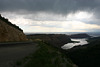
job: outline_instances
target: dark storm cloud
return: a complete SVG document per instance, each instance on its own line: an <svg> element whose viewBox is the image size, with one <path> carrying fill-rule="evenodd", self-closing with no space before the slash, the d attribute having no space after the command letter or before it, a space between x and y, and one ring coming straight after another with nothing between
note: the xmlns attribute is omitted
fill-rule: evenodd
<svg viewBox="0 0 100 67"><path fill-rule="evenodd" d="M51 10L53 6L54 1L52 0L0 0L0 7L1 9L0 10L3 11L8 10L6 11L11 11L22 10L35 11L42 11Z"/></svg>
<svg viewBox="0 0 100 67"><path fill-rule="evenodd" d="M94 14L94 18L90 21L85 21L85 23L92 24L96 24L100 25L99 18L100 20L100 0L0 0L0 10L1 14L3 12L10 12L10 15L12 12L17 13L14 15L23 15L21 14L25 15L24 18L26 19L30 19L34 21L34 20L38 21L37 20L41 21L39 20L43 21L47 20L47 21L51 20L54 21L58 21L56 20L60 21L64 20L65 22L66 16L65 18L62 16L65 16L70 13L74 13L78 11L84 11L89 12ZM11 19L11 15L9 16ZM43 15L44 13L45 15L45 16Z"/></svg>
<svg viewBox="0 0 100 67"><path fill-rule="evenodd" d="M39 11L48 12L57 13L64 14L68 14L69 12L73 12L81 10L84 11L92 11L96 13L97 10L97 14L100 10L100 1L98 0L0 0L0 11L14 11L25 10L35 12L41 12Z"/></svg>

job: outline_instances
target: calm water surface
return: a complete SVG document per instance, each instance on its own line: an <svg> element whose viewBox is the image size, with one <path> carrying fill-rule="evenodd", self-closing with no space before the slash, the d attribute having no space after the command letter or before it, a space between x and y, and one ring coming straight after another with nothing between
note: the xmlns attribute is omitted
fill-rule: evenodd
<svg viewBox="0 0 100 67"><path fill-rule="evenodd" d="M88 44L87 40L86 42L87 39L70 39L73 41L78 41L80 43L68 43L61 47L63 49L69 49L75 46Z"/></svg>

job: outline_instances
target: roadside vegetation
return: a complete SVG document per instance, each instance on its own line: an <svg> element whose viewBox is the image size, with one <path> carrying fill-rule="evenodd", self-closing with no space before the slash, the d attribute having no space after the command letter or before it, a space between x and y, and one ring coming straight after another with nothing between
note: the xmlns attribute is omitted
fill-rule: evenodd
<svg viewBox="0 0 100 67"><path fill-rule="evenodd" d="M19 67L23 66L24 67L75 67L71 60L63 53L62 53L56 48L44 42L40 41L38 41L39 47L38 45L39 49L37 51L29 56L25 57L23 60L19 61L16 62L16 66Z"/></svg>

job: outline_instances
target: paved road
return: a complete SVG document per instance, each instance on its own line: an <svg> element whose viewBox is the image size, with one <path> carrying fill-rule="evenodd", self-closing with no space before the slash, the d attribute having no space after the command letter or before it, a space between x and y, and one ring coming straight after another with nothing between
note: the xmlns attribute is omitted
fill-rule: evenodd
<svg viewBox="0 0 100 67"><path fill-rule="evenodd" d="M37 44L35 44L31 42L32 43L21 43L13 44L15 43L10 44L6 44L5 46L0 45L0 67L12 67L11 64L17 61L18 60L19 60L27 56L32 53L34 53L37 49ZM12 45L13 45L13 46L12 47Z"/></svg>

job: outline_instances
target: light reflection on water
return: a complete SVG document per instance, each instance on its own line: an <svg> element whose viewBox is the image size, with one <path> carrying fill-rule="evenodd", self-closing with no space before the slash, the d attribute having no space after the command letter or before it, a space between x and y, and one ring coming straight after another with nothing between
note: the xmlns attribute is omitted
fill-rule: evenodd
<svg viewBox="0 0 100 67"><path fill-rule="evenodd" d="M87 39L70 39L73 41L78 41L80 43L68 43L61 47L63 49L69 49L75 46L88 44L87 40L86 42Z"/></svg>

